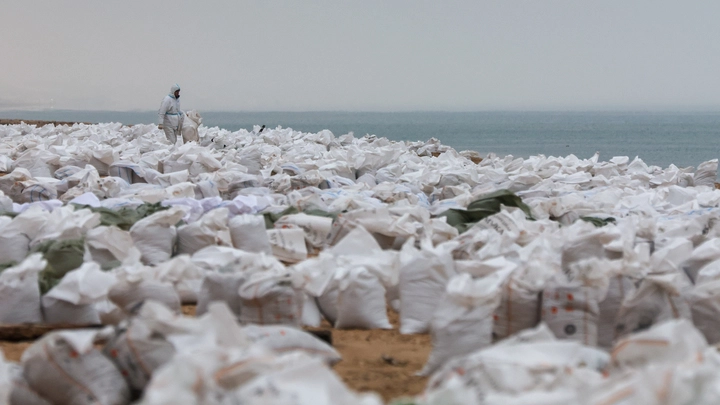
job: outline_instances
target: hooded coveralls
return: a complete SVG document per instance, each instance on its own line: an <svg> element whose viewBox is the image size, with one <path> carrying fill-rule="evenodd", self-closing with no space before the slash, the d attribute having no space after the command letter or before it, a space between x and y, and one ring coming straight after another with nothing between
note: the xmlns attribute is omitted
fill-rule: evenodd
<svg viewBox="0 0 720 405"><path fill-rule="evenodd" d="M180 101L174 96L175 91L180 90L180 86L176 84L171 87L170 93L164 98L158 111L159 123L163 125L163 130L167 138L173 146L176 142L179 135L180 137L184 117L184 113L180 109Z"/></svg>

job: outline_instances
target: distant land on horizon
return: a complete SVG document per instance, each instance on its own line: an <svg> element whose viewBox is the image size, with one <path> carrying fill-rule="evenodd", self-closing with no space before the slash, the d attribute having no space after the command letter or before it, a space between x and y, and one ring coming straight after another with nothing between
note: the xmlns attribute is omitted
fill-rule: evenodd
<svg viewBox="0 0 720 405"><path fill-rule="evenodd" d="M463 110L424 109L404 110L312 110L232 110L210 109L206 110L182 106L183 110L198 110L199 112L226 113L325 113L393 114L414 113L443 113L452 114L475 113L593 113L703 113L720 112L720 106L667 107L625 108L620 107L596 108L561 109L520 108L516 109L504 108L491 109ZM55 113L70 112L107 113L156 113L156 110L150 109L115 110L99 109L66 109L44 108L40 109L32 108L6 108L0 107L0 114L17 113L44 113L51 112Z"/></svg>

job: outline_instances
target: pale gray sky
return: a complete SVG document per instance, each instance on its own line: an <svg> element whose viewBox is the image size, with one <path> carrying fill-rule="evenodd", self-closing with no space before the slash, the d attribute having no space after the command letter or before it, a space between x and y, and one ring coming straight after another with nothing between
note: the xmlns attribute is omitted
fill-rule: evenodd
<svg viewBox="0 0 720 405"><path fill-rule="evenodd" d="M187 1L3 0L0 30L0 109L35 108L127 110L155 110L173 82L181 84L183 108L200 110L259 111L361 110L365 111L547 109L720 109L720 1L608 0L521 1L509 0L357 0L247 1L243 0Z"/></svg>

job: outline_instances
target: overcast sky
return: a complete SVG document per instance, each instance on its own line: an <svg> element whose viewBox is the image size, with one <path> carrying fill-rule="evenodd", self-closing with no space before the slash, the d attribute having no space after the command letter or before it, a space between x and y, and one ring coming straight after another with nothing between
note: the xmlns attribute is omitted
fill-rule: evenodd
<svg viewBox="0 0 720 405"><path fill-rule="evenodd" d="M441 0L276 1L272 0L162 1L111 1L3 0L0 30L0 109L35 108L115 110L155 110L173 82L181 84L184 109L239 111L282 111L343 110L382 111L434 110L457 111L494 110L675 109L720 109L720 1L606 0L529 1Z"/></svg>

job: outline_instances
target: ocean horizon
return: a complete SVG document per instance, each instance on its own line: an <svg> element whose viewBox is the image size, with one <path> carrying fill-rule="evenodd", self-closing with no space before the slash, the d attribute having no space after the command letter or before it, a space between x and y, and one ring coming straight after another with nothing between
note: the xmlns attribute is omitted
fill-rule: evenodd
<svg viewBox="0 0 720 405"><path fill-rule="evenodd" d="M203 125L236 131L242 128L250 130L256 125L264 125L268 128L284 127L304 132L317 132L328 129L336 136L352 133L358 138L368 134L396 141L426 141L433 138L459 151L474 150L484 156L490 153L526 158L533 155L562 156L573 154L580 158L589 158L597 151L605 162L615 156L639 157L648 164L666 167L673 164L679 167L697 166L699 163L720 157L720 112L708 111L501 111L455 112L430 111L390 112L319 111L299 112L268 111L264 112L199 111L203 118ZM27 110L1 110L0 118L101 123L106 122L118 122L129 125L155 123L157 119L156 111Z"/></svg>

